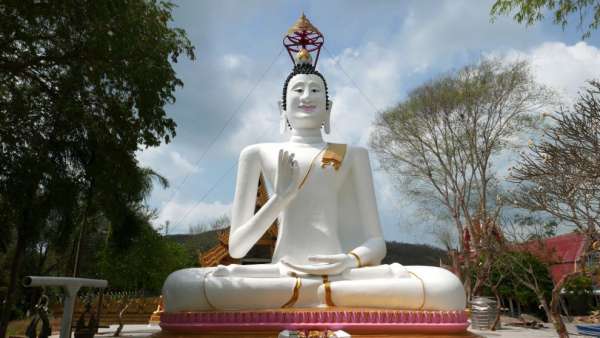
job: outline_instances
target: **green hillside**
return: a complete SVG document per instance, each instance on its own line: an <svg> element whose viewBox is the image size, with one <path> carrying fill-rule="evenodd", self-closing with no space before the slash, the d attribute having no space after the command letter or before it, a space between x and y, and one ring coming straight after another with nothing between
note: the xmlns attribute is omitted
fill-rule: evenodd
<svg viewBox="0 0 600 338"><path fill-rule="evenodd" d="M424 244L419 244L403 243L392 241L387 243L387 253L386 257L383 261L384 264L389 264L395 262L405 265L420 265L439 266L440 260L447 261L447 255L445 251L439 248ZM196 257L198 252L205 252L217 244L217 239L216 234L218 230L214 230L198 234L184 234L168 235L167 237L185 246L190 254Z"/></svg>

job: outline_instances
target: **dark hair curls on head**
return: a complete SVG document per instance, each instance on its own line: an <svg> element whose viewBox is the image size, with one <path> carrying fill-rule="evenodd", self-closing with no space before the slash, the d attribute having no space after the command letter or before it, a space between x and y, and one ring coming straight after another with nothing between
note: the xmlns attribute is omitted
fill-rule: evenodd
<svg viewBox="0 0 600 338"><path fill-rule="evenodd" d="M322 79L325 89L326 109L329 109L330 102L329 101L327 84L325 79L323 75L319 72L309 63L299 64L295 65L294 69L288 76L285 81L283 88L282 100L282 104L283 110L287 110L286 103L286 95L289 82L295 75L304 74L313 74L318 76Z"/></svg>

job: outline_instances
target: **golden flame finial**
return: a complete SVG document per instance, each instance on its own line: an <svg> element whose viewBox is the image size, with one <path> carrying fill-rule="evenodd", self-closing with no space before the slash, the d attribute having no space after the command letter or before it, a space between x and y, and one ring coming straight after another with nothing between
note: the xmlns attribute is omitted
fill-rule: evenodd
<svg viewBox="0 0 600 338"><path fill-rule="evenodd" d="M288 35L294 32L311 31L320 34L320 31L308 20L303 12L301 16L288 31Z"/></svg>
<svg viewBox="0 0 600 338"><path fill-rule="evenodd" d="M307 49L302 48L297 54L296 58L297 58L298 63L312 63L312 59L310 54Z"/></svg>

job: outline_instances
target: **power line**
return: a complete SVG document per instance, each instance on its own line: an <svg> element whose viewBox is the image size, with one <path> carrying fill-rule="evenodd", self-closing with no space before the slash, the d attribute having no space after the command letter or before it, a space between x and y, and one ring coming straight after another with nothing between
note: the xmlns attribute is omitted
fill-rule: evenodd
<svg viewBox="0 0 600 338"><path fill-rule="evenodd" d="M238 161L236 161L233 165L229 167L227 171L222 175L220 177L205 193L198 202L197 202L184 213L182 217L181 217L175 222L174 223L174 228L181 224L193 210L195 210L206 198L221 182L225 177L229 175L233 168L237 165Z"/></svg>
<svg viewBox="0 0 600 338"><path fill-rule="evenodd" d="M187 218L189 214L199 206L218 185L222 182L224 178L228 176L232 169L236 167L239 162L239 158L230 166L224 174L220 176L218 180L214 183L196 203L185 211L183 216L178 219L174 224L174 229L177 225L181 225L183 221ZM264 130L258 139L261 139L267 134L268 130Z"/></svg>
<svg viewBox="0 0 600 338"><path fill-rule="evenodd" d="M197 202L190 208L174 223L174 227L181 224L188 216L192 211L196 209L221 182L226 176L228 176L233 169L238 163L238 161L235 161L232 166L230 166L226 172L222 175L219 178L205 193L198 202ZM361 95L365 100L376 112L380 111L365 93L361 89L345 70L339 62L332 55L326 47L325 49L335 64L350 81L353 86L358 90ZM275 59L264 74L266 74L273 64L276 59ZM261 138L267 133L266 129L261 136ZM248 97L251 94L249 93L244 100L245 101ZM282 50L278 55L277 58L281 55ZM255 86L251 92L257 87Z"/></svg>
<svg viewBox="0 0 600 338"><path fill-rule="evenodd" d="M262 74L259 79L251 89L233 112L219 131L213 138L203 152L199 158L194 164L195 167L203 160L205 156L215 143L222 134L226 128L231 122L235 116L239 113L242 106L243 106L254 91L262 81L280 56L283 52L283 47L272 61L267 68ZM184 177L177 187L176 187L167 201L158 213L158 216L174 198L176 194L181 188L190 176L193 171L189 171Z"/></svg>
<svg viewBox="0 0 600 338"><path fill-rule="evenodd" d="M342 66L340 62L335 59L330 51L324 46L323 47L330 57L334 63L350 81L353 86L358 90L360 94L371 107L377 112L381 112L383 110L378 109L376 106L370 99L361 89L345 70Z"/></svg>

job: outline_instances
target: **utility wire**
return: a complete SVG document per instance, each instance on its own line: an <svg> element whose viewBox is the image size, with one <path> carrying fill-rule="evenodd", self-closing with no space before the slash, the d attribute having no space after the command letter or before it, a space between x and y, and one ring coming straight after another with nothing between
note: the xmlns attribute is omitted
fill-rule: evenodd
<svg viewBox="0 0 600 338"><path fill-rule="evenodd" d="M324 46L323 47L325 50L329 55L333 62L342 72L349 80L353 86L357 89L360 94L371 107L378 113L382 111L383 110L378 109L371 99L368 97L356 83L352 77L348 74L342 66L340 62L336 60L330 51Z"/></svg>
<svg viewBox="0 0 600 338"><path fill-rule="evenodd" d="M238 161L237 161L233 163L233 165L228 168L219 178L205 193L198 202L196 202L193 206L189 208L184 212L183 216L179 218L175 223L174 221L174 228L175 228L179 225L187 218L189 214L197 208L206 198L221 182L224 178L228 176L233 169L238 163Z"/></svg>
<svg viewBox="0 0 600 338"><path fill-rule="evenodd" d="M182 223L189 215L193 211L201 204L218 185L222 182L224 178L228 176L231 172L237 165L239 162L239 158L230 166L224 174L220 176L218 180L214 183L196 203L185 211L182 217L181 217L173 224L175 229L178 225L182 225ZM268 130L264 130L259 139L261 139L266 135Z"/></svg>
<svg viewBox="0 0 600 338"><path fill-rule="evenodd" d="M174 224L174 228L186 219L191 212L196 209L221 182L226 176L228 176L233 169L238 163L236 160L221 177L209 188L198 202L197 202L182 215ZM358 90L360 94L365 100L376 112L380 112L381 110L377 108L373 102L362 90L356 83L353 79L345 70L339 62L335 59L330 51L326 47L325 50L329 55L334 63L342 72L349 80L354 87ZM275 61L281 54L283 50L282 50L273 61L267 70L263 75L257 84L250 92L242 102L243 103L260 82L266 73L268 72ZM224 127L217 136L217 138L224 129ZM227 122L228 124L233 116L232 116ZM266 130L263 134L263 136L266 134ZM240 105L238 109L242 106ZM203 157L206 152L203 154Z"/></svg>
<svg viewBox="0 0 600 338"><path fill-rule="evenodd" d="M283 52L283 47L272 61L267 68L262 74L259 79L232 113L217 134L213 138L203 152L199 158L194 164L195 167L203 160L205 156L212 147L223 133L226 128L231 122L235 116L239 113L242 106L243 106L254 91L262 81L280 56ZM185 176L178 186L174 190L168 200L157 214L159 215L168 205L174 198L176 194L181 188L185 183L190 176L192 172L190 170Z"/></svg>

